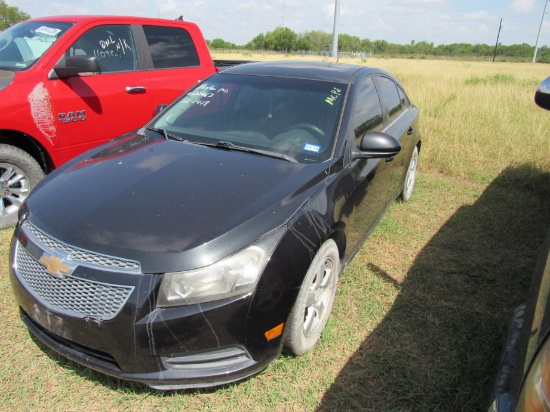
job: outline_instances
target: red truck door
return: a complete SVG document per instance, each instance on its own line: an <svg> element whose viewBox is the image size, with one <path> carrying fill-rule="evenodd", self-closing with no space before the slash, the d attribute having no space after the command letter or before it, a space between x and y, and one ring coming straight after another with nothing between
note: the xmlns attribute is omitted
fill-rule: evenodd
<svg viewBox="0 0 550 412"><path fill-rule="evenodd" d="M145 60L153 91L153 103L155 107L161 104L168 104L185 91L215 72L214 66L209 52L200 30L194 24L182 23L185 27L177 26L142 25L144 40Z"/></svg>
<svg viewBox="0 0 550 412"><path fill-rule="evenodd" d="M65 161L105 141L140 127L154 115L154 109L149 77L146 71L140 71L140 59L144 59L137 48L131 25L118 25L109 24L94 27L86 31L66 50L65 55L94 55L98 57L102 74L51 80L45 79L44 83L49 95Z"/></svg>

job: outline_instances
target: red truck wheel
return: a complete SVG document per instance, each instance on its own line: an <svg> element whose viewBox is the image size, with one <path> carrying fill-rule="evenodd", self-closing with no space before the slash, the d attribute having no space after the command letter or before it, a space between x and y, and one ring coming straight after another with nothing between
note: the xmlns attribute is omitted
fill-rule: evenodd
<svg viewBox="0 0 550 412"><path fill-rule="evenodd" d="M6 228L14 225L17 221L17 215L20 207L29 194L31 189L44 177L44 173L42 169L33 157L19 148L10 145L0 144L0 228Z"/></svg>

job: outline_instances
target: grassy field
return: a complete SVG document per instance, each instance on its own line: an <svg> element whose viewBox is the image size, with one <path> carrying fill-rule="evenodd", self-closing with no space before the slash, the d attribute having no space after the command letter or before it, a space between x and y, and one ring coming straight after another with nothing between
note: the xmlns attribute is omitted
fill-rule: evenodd
<svg viewBox="0 0 550 412"><path fill-rule="evenodd" d="M240 410L310 411L359 410L386 411L478 411L484 408L512 309L525 299L539 246L550 224L550 113L536 107L532 97L538 83L550 73L546 65L416 60L367 60L343 61L380 67L397 75L422 114L423 142L417 186L410 203L395 203L342 275L331 319L317 348L300 358L282 356L261 374L237 384L201 391L157 392L140 385L109 378L64 359L32 340L19 320L8 279L8 253L11 231L0 231L0 308L5 332L0 335L0 410L134 411L179 410L229 411ZM218 55L214 58L258 60L293 57L249 55Z"/></svg>

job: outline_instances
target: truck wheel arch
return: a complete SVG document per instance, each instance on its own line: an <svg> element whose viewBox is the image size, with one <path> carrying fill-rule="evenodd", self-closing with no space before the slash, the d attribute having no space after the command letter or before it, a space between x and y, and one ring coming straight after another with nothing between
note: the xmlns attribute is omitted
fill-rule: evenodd
<svg viewBox="0 0 550 412"><path fill-rule="evenodd" d="M21 205L31 191L45 175L45 172L52 170L48 166L48 160L45 152L39 145L26 135L9 131L8 132L0 131L0 228L5 228L13 226L17 221L18 212Z"/></svg>

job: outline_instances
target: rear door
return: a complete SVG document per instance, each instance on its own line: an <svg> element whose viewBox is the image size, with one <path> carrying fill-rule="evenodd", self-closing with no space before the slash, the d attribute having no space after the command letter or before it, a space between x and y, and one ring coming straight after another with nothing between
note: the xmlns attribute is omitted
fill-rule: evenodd
<svg viewBox="0 0 550 412"><path fill-rule="evenodd" d="M400 194L412 151L414 147L413 135L414 131L412 124L417 114L407 109L409 105L404 93L398 85L390 78L383 76L375 76L374 78L384 109L386 126L382 131L397 139L401 144L402 148L399 154L390 159L386 159L387 167L386 175L387 191L387 203L391 202Z"/></svg>
<svg viewBox="0 0 550 412"><path fill-rule="evenodd" d="M64 55L92 55L98 57L102 74L89 76L63 79L44 79L50 97L65 161L103 142L137 128L147 122L154 114L150 81L147 72L139 69L143 57L139 51L132 26L127 24L105 24L87 28L85 32L66 49Z"/></svg>
<svg viewBox="0 0 550 412"><path fill-rule="evenodd" d="M145 62L153 90L152 95L154 106L170 103L185 91L195 85L201 80L214 73L214 67L204 39L196 27L142 25L141 33L145 56Z"/></svg>

